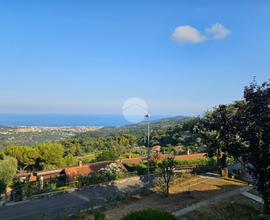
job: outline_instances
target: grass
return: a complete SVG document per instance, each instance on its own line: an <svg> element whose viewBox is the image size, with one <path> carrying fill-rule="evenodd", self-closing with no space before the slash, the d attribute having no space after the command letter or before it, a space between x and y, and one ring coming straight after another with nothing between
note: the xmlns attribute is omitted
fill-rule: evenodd
<svg viewBox="0 0 270 220"><path fill-rule="evenodd" d="M131 197L128 197L121 201L115 200L101 209L101 212L105 214L107 220L119 220L124 216L131 212L142 210L149 208L154 209L163 210L171 213L193 204L236 189L245 186L245 183L238 181L229 181L225 179L215 178L208 178L191 174L186 174L183 176L175 180L170 189L170 196L166 197L162 194L158 187L151 188L151 190L141 194L137 194ZM230 200L223 205L218 204L223 212L228 212L228 215L224 215L224 218L219 218L220 213L215 211L216 207L213 207L216 218L210 213L211 218L207 218L208 214L206 209L203 213L205 218L201 217L199 218L201 211L200 209L198 213L196 211L191 213L195 216L188 216L180 219L185 219L189 220L194 219L201 219L229 220L231 215L234 212L238 212L241 216L245 215L246 210L251 212L250 216L254 217L256 215L260 213L260 207L256 208L255 210L248 208L246 204L241 202L240 206L235 202L239 202L237 198ZM94 219L90 213L85 213L81 219L86 220ZM254 219L239 218L237 220L252 220ZM234 204L236 204L237 208L233 208ZM238 211L238 209L243 209L243 211ZM250 202L252 207L253 202ZM241 197L241 199L245 199Z"/></svg>
<svg viewBox="0 0 270 220"><path fill-rule="evenodd" d="M176 164L179 165L215 165L216 163L216 159L214 158L198 158L196 159L179 160L175 160Z"/></svg>
<svg viewBox="0 0 270 220"><path fill-rule="evenodd" d="M218 195L218 194L227 192L243 186L244 184L236 182L227 181L222 179L206 179L199 176L189 174L182 178L175 181L170 190L170 197L165 197L158 189L154 188L150 193L146 194L137 195L127 201L119 202L115 202L112 206L108 207L103 210L106 215L106 220L116 220L120 219L124 216L130 212L150 208L168 211L169 212L173 212L188 206L192 204L209 198Z"/></svg>
<svg viewBox="0 0 270 220"><path fill-rule="evenodd" d="M213 220L211 219L220 220L257 220L262 211L262 206L244 197L239 195L225 200L216 204L207 206L194 211L185 216L177 218L180 220Z"/></svg>

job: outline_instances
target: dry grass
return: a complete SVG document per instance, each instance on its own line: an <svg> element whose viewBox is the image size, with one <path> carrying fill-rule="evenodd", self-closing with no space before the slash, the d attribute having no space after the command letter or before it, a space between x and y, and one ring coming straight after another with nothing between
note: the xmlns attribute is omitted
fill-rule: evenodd
<svg viewBox="0 0 270 220"><path fill-rule="evenodd" d="M171 212L176 211L194 203L204 200L222 193L224 193L246 185L243 182L233 181L215 178L209 178L187 174L183 177L175 181L172 185L170 189L170 197L165 197L162 193L158 186L154 188L149 192L143 195L136 195L123 201L113 203L104 208L102 208L102 212L106 215L106 220L119 220L125 215L131 212L148 208L152 208L165 210ZM81 219L87 220L91 220L94 218L90 215L85 215Z"/></svg>
<svg viewBox="0 0 270 220"><path fill-rule="evenodd" d="M257 203L250 200L244 197L239 195L225 200L216 204L207 206L194 211L183 217L180 217L179 220L214 220L212 219L219 220L255 220L261 212L262 210L262 206Z"/></svg>
<svg viewBox="0 0 270 220"><path fill-rule="evenodd" d="M118 203L115 207L108 209L104 211L107 220L119 220L123 216L130 212L147 208L155 208L173 212L189 205L200 201L216 195L222 193L244 186L244 183L238 182L233 182L221 179L208 179L197 176L189 176L179 180L174 183L171 188L169 197L165 197L160 191L159 189L153 189L153 192L148 195L138 195L128 202L124 202Z"/></svg>

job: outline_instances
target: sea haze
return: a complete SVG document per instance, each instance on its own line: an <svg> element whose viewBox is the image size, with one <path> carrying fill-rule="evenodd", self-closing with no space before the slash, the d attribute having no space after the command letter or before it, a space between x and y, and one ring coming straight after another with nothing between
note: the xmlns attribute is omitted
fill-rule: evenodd
<svg viewBox="0 0 270 220"><path fill-rule="evenodd" d="M130 124L122 115L83 115L51 114L0 114L0 126L120 126ZM167 115L158 115L152 116L152 120L156 120L169 117L171 117Z"/></svg>

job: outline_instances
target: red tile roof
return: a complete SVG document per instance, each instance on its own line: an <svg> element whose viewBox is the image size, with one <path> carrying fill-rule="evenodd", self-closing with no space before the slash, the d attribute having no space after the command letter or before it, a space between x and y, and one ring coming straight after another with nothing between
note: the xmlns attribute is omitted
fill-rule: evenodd
<svg viewBox="0 0 270 220"><path fill-rule="evenodd" d="M79 176L95 174L96 173L101 169L106 167L108 165L116 162L110 161L103 161L99 162L91 163L80 165L82 166L70 167L66 168L63 170L63 174L65 174L67 178L67 181L70 182L74 181L75 177ZM126 171L126 170L123 165L122 169Z"/></svg>
<svg viewBox="0 0 270 220"><path fill-rule="evenodd" d="M128 159L124 159L121 161L122 163L137 164L141 163L143 160L143 158L132 158Z"/></svg>
<svg viewBox="0 0 270 220"><path fill-rule="evenodd" d="M153 146L152 149L154 151L160 151L161 150L161 146L160 146L156 145L158 146Z"/></svg>

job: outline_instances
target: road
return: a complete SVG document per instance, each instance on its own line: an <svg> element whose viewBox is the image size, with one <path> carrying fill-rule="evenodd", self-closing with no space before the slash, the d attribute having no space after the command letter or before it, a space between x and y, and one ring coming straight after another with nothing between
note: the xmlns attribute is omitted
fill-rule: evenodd
<svg viewBox="0 0 270 220"><path fill-rule="evenodd" d="M90 187L90 188L75 192L58 195L51 197L30 200L24 201L10 206L0 207L0 220L11 220L50 219L58 219L65 214L75 213L78 209L82 209L89 208L94 205L95 206L101 206L108 202L118 198L125 197L126 195L139 190L144 186L144 180L140 179L140 177L133 177L117 181L107 184L102 184L95 186Z"/></svg>

